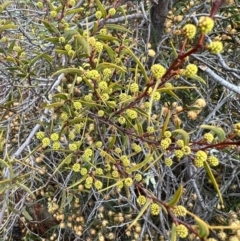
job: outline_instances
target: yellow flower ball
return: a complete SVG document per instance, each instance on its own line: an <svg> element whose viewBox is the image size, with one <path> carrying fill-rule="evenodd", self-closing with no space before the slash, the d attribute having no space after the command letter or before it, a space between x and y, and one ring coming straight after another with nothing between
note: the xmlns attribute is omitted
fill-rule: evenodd
<svg viewBox="0 0 240 241"><path fill-rule="evenodd" d="M173 162L171 158L166 158L165 161L165 165L169 167L172 166Z"/></svg>
<svg viewBox="0 0 240 241"><path fill-rule="evenodd" d="M151 214L155 216L155 215L159 215L160 211L160 207L157 203L153 203L150 207L150 210Z"/></svg>
<svg viewBox="0 0 240 241"><path fill-rule="evenodd" d="M214 156L209 156L207 160L210 164L212 166L218 166L219 162L218 158Z"/></svg>
<svg viewBox="0 0 240 241"><path fill-rule="evenodd" d="M187 212L187 210L184 206L178 205L174 207L172 211L175 216L186 216Z"/></svg>
<svg viewBox="0 0 240 241"><path fill-rule="evenodd" d="M80 170L80 164L79 163L75 163L72 167L72 170L75 172L79 172Z"/></svg>
<svg viewBox="0 0 240 241"><path fill-rule="evenodd" d="M153 64L155 65L152 65L151 69L152 73L155 78L159 79L165 74L166 70L162 65L158 64Z"/></svg>
<svg viewBox="0 0 240 241"><path fill-rule="evenodd" d="M101 11L97 11L95 14L95 16L98 20L99 19L102 17L102 12Z"/></svg>
<svg viewBox="0 0 240 241"><path fill-rule="evenodd" d="M144 205L146 202L146 197L142 195L140 195L137 199L137 203L140 205Z"/></svg>
<svg viewBox="0 0 240 241"><path fill-rule="evenodd" d="M191 39L195 37L196 33L196 26L192 24L187 24L183 27L182 31L183 35L187 37L189 39Z"/></svg>
<svg viewBox="0 0 240 241"><path fill-rule="evenodd" d="M194 64L190 64L188 65L187 65L186 69L184 71L184 75L186 76L193 75L197 74L198 70L198 67Z"/></svg>
<svg viewBox="0 0 240 241"><path fill-rule="evenodd" d="M110 8L108 12L110 16L114 16L116 13L116 12L115 8Z"/></svg>
<svg viewBox="0 0 240 241"><path fill-rule="evenodd" d="M204 161L203 162L207 160L207 156L206 152L205 152L201 150L199 151L197 151L195 158L198 160Z"/></svg>
<svg viewBox="0 0 240 241"><path fill-rule="evenodd" d="M212 31L212 30L214 26L214 20L210 17L206 16L202 16L199 20L198 25L199 30L204 34L206 34Z"/></svg>
<svg viewBox="0 0 240 241"><path fill-rule="evenodd" d="M176 231L177 235L181 238L186 238L188 234L188 229L182 224L178 225L177 224Z"/></svg>
<svg viewBox="0 0 240 241"><path fill-rule="evenodd" d="M218 41L215 41L207 45L207 49L212 53L214 54L218 54L222 52L223 50L223 46L222 42Z"/></svg>

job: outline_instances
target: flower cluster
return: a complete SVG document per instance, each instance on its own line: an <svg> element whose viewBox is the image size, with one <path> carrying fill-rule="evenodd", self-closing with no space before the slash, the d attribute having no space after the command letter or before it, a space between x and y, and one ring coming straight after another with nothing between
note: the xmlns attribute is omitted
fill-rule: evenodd
<svg viewBox="0 0 240 241"><path fill-rule="evenodd" d="M137 203L140 205L144 205L146 202L146 197L142 195L139 195L137 199Z"/></svg>
<svg viewBox="0 0 240 241"><path fill-rule="evenodd" d="M177 158L180 159L184 156L184 152L181 150L175 150L174 153Z"/></svg>
<svg viewBox="0 0 240 241"><path fill-rule="evenodd" d="M175 216L186 216L187 212L186 208L184 206L178 205L174 207L172 211Z"/></svg>
<svg viewBox="0 0 240 241"><path fill-rule="evenodd" d="M131 109L127 109L126 112L126 113L130 119L136 119L138 116L136 111Z"/></svg>
<svg viewBox="0 0 240 241"><path fill-rule="evenodd" d="M133 183L133 179L129 177L128 177L124 179L124 184L128 187L130 187Z"/></svg>
<svg viewBox="0 0 240 241"><path fill-rule="evenodd" d="M161 140L160 144L163 150L166 150L169 146L171 143L171 139L169 138L165 138Z"/></svg>
<svg viewBox="0 0 240 241"><path fill-rule="evenodd" d="M125 155L124 155L120 157L120 159L123 164L123 166L128 167L130 165L130 161L128 157Z"/></svg>
<svg viewBox="0 0 240 241"><path fill-rule="evenodd" d="M100 11L96 11L95 16L98 20L99 19L102 17L102 12Z"/></svg>
<svg viewBox="0 0 240 241"><path fill-rule="evenodd" d="M183 35L187 37L189 39L195 38L194 37L196 34L196 26L192 24L187 24L183 27L182 31Z"/></svg>
<svg viewBox="0 0 240 241"><path fill-rule="evenodd" d="M88 190L89 189L92 187L93 182L93 178L90 176L88 176L85 180L85 186Z"/></svg>
<svg viewBox="0 0 240 241"><path fill-rule="evenodd" d="M205 141L209 144L213 142L212 141L214 140L214 137L212 133L205 133L203 137Z"/></svg>
<svg viewBox="0 0 240 241"><path fill-rule="evenodd" d="M183 75L188 76L197 74L198 70L198 67L194 64L191 64L187 65L187 66L185 70L184 69Z"/></svg>
<svg viewBox="0 0 240 241"><path fill-rule="evenodd" d="M240 122L235 124L234 125L234 131L238 137L239 135L240 137Z"/></svg>
<svg viewBox="0 0 240 241"><path fill-rule="evenodd" d="M44 138L45 137L45 133L42 131L40 131L36 133L36 138L40 140Z"/></svg>
<svg viewBox="0 0 240 241"><path fill-rule="evenodd" d="M134 93L139 91L139 87L137 83L132 83L129 88L131 92L133 92Z"/></svg>
<svg viewBox="0 0 240 241"><path fill-rule="evenodd" d="M72 166L72 170L75 172L79 172L81 167L79 163L76 163Z"/></svg>
<svg viewBox="0 0 240 241"><path fill-rule="evenodd" d="M211 32L214 26L214 20L211 18L206 16L202 16L199 20L198 25L198 27L203 34L207 34L207 33Z"/></svg>
<svg viewBox="0 0 240 241"><path fill-rule="evenodd" d="M207 45L207 49L212 53L214 54L218 54L222 52L223 48L223 46L222 42L218 41L214 41Z"/></svg>
<svg viewBox="0 0 240 241"><path fill-rule="evenodd" d="M52 133L50 137L51 140L54 141L58 141L59 139L59 134L55 133Z"/></svg>
<svg viewBox="0 0 240 241"><path fill-rule="evenodd" d="M207 155L203 150L202 152L201 150L197 152L195 157L194 162L195 166L199 168L203 167L204 163L207 159Z"/></svg>
<svg viewBox="0 0 240 241"><path fill-rule="evenodd" d="M151 214L154 215L158 215L160 212L160 207L157 203L153 203L152 205L151 203L150 210Z"/></svg>
<svg viewBox="0 0 240 241"><path fill-rule="evenodd" d="M69 150L74 151L76 151L78 148L77 144L73 143L69 144Z"/></svg>
<svg viewBox="0 0 240 241"><path fill-rule="evenodd" d="M108 12L110 16L114 16L116 13L116 12L115 8L110 8Z"/></svg>
<svg viewBox="0 0 240 241"><path fill-rule="evenodd" d="M171 158L166 158L165 161L165 165L169 167L172 166L173 162Z"/></svg>
<svg viewBox="0 0 240 241"><path fill-rule="evenodd" d="M98 71L96 70L90 70L86 72L86 77L90 79L93 79L98 80L100 77L100 75Z"/></svg>
<svg viewBox="0 0 240 241"><path fill-rule="evenodd" d="M166 70L162 65L158 64L155 64L151 66L151 70L154 77L158 79L159 79L165 74Z"/></svg>
<svg viewBox="0 0 240 241"><path fill-rule="evenodd" d="M159 101L161 97L161 94L160 93L156 91L156 92L153 93L153 100L155 101Z"/></svg>
<svg viewBox="0 0 240 241"><path fill-rule="evenodd" d="M135 180L139 182L142 180L142 175L140 173L136 173L138 174L135 174Z"/></svg>
<svg viewBox="0 0 240 241"><path fill-rule="evenodd" d="M100 180L96 180L94 183L94 187L98 190L102 189L103 184Z"/></svg>
<svg viewBox="0 0 240 241"><path fill-rule="evenodd" d="M76 110L79 110L83 107L82 106L81 102L77 101L74 101L73 106Z"/></svg>
<svg viewBox="0 0 240 241"><path fill-rule="evenodd" d="M211 166L218 166L219 162L218 158L214 156L209 156L207 160Z"/></svg>
<svg viewBox="0 0 240 241"><path fill-rule="evenodd" d="M50 139L48 137L44 137L42 140L42 147L44 148L50 145Z"/></svg>
<svg viewBox="0 0 240 241"><path fill-rule="evenodd" d="M188 234L188 229L182 224L178 225L177 224L176 231L177 235L181 238L186 238Z"/></svg>
<svg viewBox="0 0 240 241"><path fill-rule="evenodd" d="M141 146L135 143L134 142L131 146L133 150L137 153L141 152L142 150Z"/></svg>

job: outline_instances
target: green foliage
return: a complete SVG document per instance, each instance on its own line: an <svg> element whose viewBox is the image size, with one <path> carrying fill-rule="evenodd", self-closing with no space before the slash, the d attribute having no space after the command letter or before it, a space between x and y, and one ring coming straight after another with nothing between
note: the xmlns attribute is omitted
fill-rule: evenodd
<svg viewBox="0 0 240 241"><path fill-rule="evenodd" d="M211 230L217 230L216 220L212 221L210 217L206 218L202 214L207 205L201 202L212 199L211 208L216 208L219 201L224 209L224 184L217 174L223 169L231 171L234 165L226 165L223 155L228 155L239 146L239 119L234 120L228 128L215 120L210 114L212 106L219 106L208 95L208 84L207 75L199 70L198 54L221 54L222 48L216 48L211 52L208 46L206 33L210 35L219 20L204 16L199 19L199 23L180 25L181 30L179 34L171 37L170 44L159 53L152 49L146 38L142 40L138 35L140 28L137 15L130 15L132 10L125 5L119 6L117 2L105 1L86 1L77 3L70 1L41 1L36 4L30 4L30 8L37 13L33 24L29 24L29 29L22 29L23 23L16 21L13 16L10 21L2 21L0 28L1 38L0 55L1 65L5 67L3 75L5 81L1 109L0 151L3 155L0 160L1 174L0 186L1 200L7 212L3 212L0 222L3 226L2 238L10 240L10 230L17 214L21 216L17 223L22 227L25 238L39 237L54 240L58 237L83 240L136 240L141 236L155 240L164 238L174 240L192 235L201 238L208 238ZM26 3L7 2L1 5L0 11L8 17L7 8L20 7ZM180 11L187 12L184 4L176 13ZM174 22L174 17L170 14L170 18ZM229 225L221 228L229 229ZM212 11L218 10L213 6Z"/></svg>

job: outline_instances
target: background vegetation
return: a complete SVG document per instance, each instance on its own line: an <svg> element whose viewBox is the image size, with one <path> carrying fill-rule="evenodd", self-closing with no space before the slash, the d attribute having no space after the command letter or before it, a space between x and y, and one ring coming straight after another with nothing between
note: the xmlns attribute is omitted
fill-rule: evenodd
<svg viewBox="0 0 240 241"><path fill-rule="evenodd" d="M240 240L239 207L240 147L240 93L239 38L240 18L238 1L166 1L162 0L146 1L51 0L33 1L23 0L3 1L0 6L0 72L0 195L0 236L1 240L166 240ZM157 16L152 5L169 13Z"/></svg>

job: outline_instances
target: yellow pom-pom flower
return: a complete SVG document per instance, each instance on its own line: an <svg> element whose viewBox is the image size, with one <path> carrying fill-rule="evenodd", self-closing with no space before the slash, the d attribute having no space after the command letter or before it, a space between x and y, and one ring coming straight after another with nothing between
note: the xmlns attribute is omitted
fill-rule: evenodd
<svg viewBox="0 0 240 241"><path fill-rule="evenodd" d="M166 70L162 65L158 64L153 64L155 65L152 65L151 69L152 73L155 78L159 79L165 74Z"/></svg>
<svg viewBox="0 0 240 241"><path fill-rule="evenodd" d="M146 197L142 195L140 195L139 197L138 195L137 202L139 205L144 205L146 202Z"/></svg>
<svg viewBox="0 0 240 241"><path fill-rule="evenodd" d="M77 101L76 100L73 104L73 106L76 110L80 110L82 107L82 106L81 102Z"/></svg>
<svg viewBox="0 0 240 241"><path fill-rule="evenodd" d="M164 133L164 137L169 138L173 135L172 134L170 131L165 131Z"/></svg>
<svg viewBox="0 0 240 241"><path fill-rule="evenodd" d="M150 126L148 126L147 129L147 133L151 134L154 133L155 129L154 131L154 127Z"/></svg>
<svg viewBox="0 0 240 241"><path fill-rule="evenodd" d="M44 138L45 137L45 133L41 131L40 131L36 133L36 138L40 140Z"/></svg>
<svg viewBox="0 0 240 241"><path fill-rule="evenodd" d="M191 148L188 146L184 146L184 148L183 146L181 150L184 152L184 155L190 155L191 153Z"/></svg>
<svg viewBox="0 0 240 241"><path fill-rule="evenodd" d="M50 145L50 139L47 137L46 137L42 139L42 146L44 147L48 147L46 146Z"/></svg>
<svg viewBox="0 0 240 241"><path fill-rule="evenodd" d="M59 39L58 39L60 43L65 43L66 39L63 37L59 37Z"/></svg>
<svg viewBox="0 0 240 241"><path fill-rule="evenodd" d="M98 190L102 189L103 184L100 180L96 180L94 183L94 187Z"/></svg>
<svg viewBox="0 0 240 241"><path fill-rule="evenodd" d="M186 76L193 75L197 74L198 70L198 67L194 64L190 64L188 65L187 65L186 69L185 69L183 74Z"/></svg>
<svg viewBox="0 0 240 241"><path fill-rule="evenodd" d="M129 90L130 88L130 91L134 93L139 91L139 87L137 83L133 83L131 84Z"/></svg>
<svg viewBox="0 0 240 241"><path fill-rule="evenodd" d="M96 42L94 47L96 52L98 52L98 53L102 51L103 47L103 44L100 42Z"/></svg>
<svg viewBox="0 0 240 241"><path fill-rule="evenodd" d="M166 139L162 139L160 143L161 146L163 150L166 150L169 146L170 144L167 138Z"/></svg>
<svg viewBox="0 0 240 241"><path fill-rule="evenodd" d="M98 20L99 19L102 17L102 12L100 11L96 11L95 16Z"/></svg>
<svg viewBox="0 0 240 241"><path fill-rule="evenodd" d="M103 175L103 169L101 168L96 168L95 174L96 173L98 175Z"/></svg>
<svg viewBox="0 0 240 241"><path fill-rule="evenodd" d="M153 97L154 102L155 101L159 101L161 97L161 94L158 92L154 92Z"/></svg>
<svg viewBox="0 0 240 241"><path fill-rule="evenodd" d="M201 150L197 152L195 158L198 160L204 161L203 162L207 160L207 156L206 152L205 152Z"/></svg>
<svg viewBox="0 0 240 241"><path fill-rule="evenodd" d="M182 148L183 146L184 148L184 141L180 139L181 140L177 140L176 145L177 143L177 146Z"/></svg>
<svg viewBox="0 0 240 241"><path fill-rule="evenodd" d="M155 215L159 215L160 211L160 207L157 203L153 203L152 205L151 203L150 210L151 214L155 216Z"/></svg>
<svg viewBox="0 0 240 241"><path fill-rule="evenodd" d="M133 179L129 177L124 179L124 184L128 187L130 187L133 183Z"/></svg>
<svg viewBox="0 0 240 241"><path fill-rule="evenodd" d="M130 165L130 161L126 155L122 155L124 156L120 157L120 159L123 164L123 166L127 167L128 166Z"/></svg>
<svg viewBox="0 0 240 241"><path fill-rule="evenodd" d="M80 169L80 174L83 176L85 176L88 172L87 168L83 167Z"/></svg>
<svg viewBox="0 0 240 241"><path fill-rule="evenodd" d="M186 208L184 206L178 205L174 207L172 211L175 216L186 216L187 212Z"/></svg>
<svg viewBox="0 0 240 241"><path fill-rule="evenodd" d="M72 167L72 170L75 172L79 172L80 170L80 164L79 163L75 163Z"/></svg>
<svg viewBox="0 0 240 241"><path fill-rule="evenodd" d="M125 124L126 120L125 117L121 116L118 118L118 122L122 125Z"/></svg>
<svg viewBox="0 0 240 241"><path fill-rule="evenodd" d="M198 27L203 34L207 34L207 33L211 32L214 26L214 20L211 18L207 16L203 16L199 19L198 26Z"/></svg>
<svg viewBox="0 0 240 241"><path fill-rule="evenodd" d="M178 225L177 224L176 231L177 235L181 238L186 238L188 234L188 229L182 224Z"/></svg>
<svg viewBox="0 0 240 241"><path fill-rule="evenodd" d="M108 87L108 85L106 81L103 81L99 82L99 86L98 84L99 89L104 90L106 90Z"/></svg>
<svg viewBox="0 0 240 241"><path fill-rule="evenodd" d="M53 10L54 11L50 11L50 16L53 18L57 17L58 14L57 11Z"/></svg>
<svg viewBox="0 0 240 241"><path fill-rule="evenodd" d="M184 152L181 150L175 150L174 153L177 158L180 159L184 156Z"/></svg>
<svg viewBox="0 0 240 241"><path fill-rule="evenodd" d="M74 151L76 151L78 148L78 146L74 143L70 144L69 145L69 150Z"/></svg>
<svg viewBox="0 0 240 241"><path fill-rule="evenodd" d="M102 141L97 141L95 144L96 149L97 148L101 148L103 144Z"/></svg>
<svg viewBox="0 0 240 241"><path fill-rule="evenodd" d="M135 177L134 177L136 181L140 182L142 179L142 175L139 173L135 174Z"/></svg>
<svg viewBox="0 0 240 241"><path fill-rule="evenodd" d="M54 150L59 150L61 146L61 144L57 141L55 142L53 142L52 147Z"/></svg>
<svg viewBox="0 0 240 241"><path fill-rule="evenodd" d="M210 164L212 166L218 166L219 162L218 158L214 156L209 156L207 160Z"/></svg>
<svg viewBox="0 0 240 241"><path fill-rule="evenodd" d="M73 47L69 44L66 44L64 47L67 52L71 50L72 48Z"/></svg>
<svg viewBox="0 0 240 241"><path fill-rule="evenodd" d="M171 158L166 158L165 161L165 165L169 167L172 166L173 162Z"/></svg>
<svg viewBox="0 0 240 241"><path fill-rule="evenodd" d="M60 115L60 119L62 119L64 121L68 120L69 116L66 112L64 112Z"/></svg>
<svg viewBox="0 0 240 241"><path fill-rule="evenodd" d="M204 136L203 135L205 142L206 140L208 144L212 143L212 142L214 139L214 137L212 133L205 133Z"/></svg>
<svg viewBox="0 0 240 241"><path fill-rule="evenodd" d="M113 172L112 170L112 177L115 178L119 177L119 175L118 171L114 170Z"/></svg>
<svg viewBox="0 0 240 241"><path fill-rule="evenodd" d="M196 26L192 24L187 24L183 27L182 31L183 35L187 37L189 39L191 39L195 37L196 33Z"/></svg>
<svg viewBox="0 0 240 241"><path fill-rule="evenodd" d="M223 50L223 46L222 42L218 41L215 41L207 45L207 49L212 53L214 54L218 54L222 52Z"/></svg>
<svg viewBox="0 0 240 241"><path fill-rule="evenodd" d="M110 8L108 12L110 16L114 16L116 13L116 12L115 8Z"/></svg>
<svg viewBox="0 0 240 241"><path fill-rule="evenodd" d="M126 112L126 113L130 119L135 119L139 116L138 115L136 111L131 109L127 109Z"/></svg>
<svg viewBox="0 0 240 241"><path fill-rule="evenodd" d="M101 117L105 116L104 115L104 111L103 110L99 110L98 112L98 116Z"/></svg>

